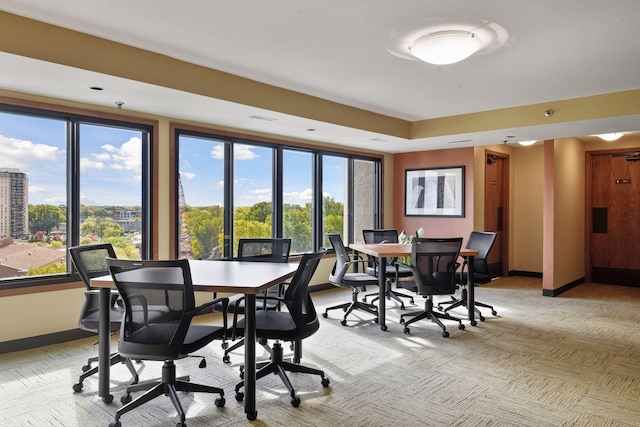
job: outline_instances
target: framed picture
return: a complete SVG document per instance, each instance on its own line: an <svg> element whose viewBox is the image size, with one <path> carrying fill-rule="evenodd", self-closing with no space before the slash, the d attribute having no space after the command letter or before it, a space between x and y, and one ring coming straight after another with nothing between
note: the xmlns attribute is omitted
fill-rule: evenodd
<svg viewBox="0 0 640 427"><path fill-rule="evenodd" d="M464 217L464 166L405 170L405 216L450 217Z"/></svg>

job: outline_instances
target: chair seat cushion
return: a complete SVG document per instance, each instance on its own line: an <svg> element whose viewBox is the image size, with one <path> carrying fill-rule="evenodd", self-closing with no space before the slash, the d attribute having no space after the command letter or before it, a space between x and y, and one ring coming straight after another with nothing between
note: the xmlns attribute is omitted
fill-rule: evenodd
<svg viewBox="0 0 640 427"><path fill-rule="evenodd" d="M378 285L378 278L372 275L365 273L346 273L343 278L342 285L353 287L358 287L368 285Z"/></svg>
<svg viewBox="0 0 640 427"><path fill-rule="evenodd" d="M410 277L412 274L412 270L406 267L398 267L398 277ZM393 265L386 265L386 277L393 278L396 276L396 267ZM374 275L377 271L377 269L373 267L367 267L367 274Z"/></svg>
<svg viewBox="0 0 640 427"><path fill-rule="evenodd" d="M91 313L80 319L79 323L79 327L84 330L97 333L99 326L99 310ZM115 331L119 330L124 312L115 308L111 308L109 315L109 331Z"/></svg>
<svg viewBox="0 0 640 427"><path fill-rule="evenodd" d="M243 314L245 306L244 301L244 294L236 294L229 297L228 310L229 313L233 313L237 311L239 314ZM276 310L278 307L278 301L271 299L265 299L260 297L264 297L265 293L260 293L256 295L256 309L261 310ZM266 295L275 297L279 295L278 287L268 289ZM223 306L221 302L213 303L213 309L216 311L223 311Z"/></svg>
<svg viewBox="0 0 640 427"><path fill-rule="evenodd" d="M298 330L292 317L287 311L265 311L256 311L256 338L271 339L294 340L303 339L313 334L319 328L319 324L316 317L314 321L315 325L305 329L305 334L300 335ZM240 335L244 335L245 319L240 319L236 325L236 334Z"/></svg>

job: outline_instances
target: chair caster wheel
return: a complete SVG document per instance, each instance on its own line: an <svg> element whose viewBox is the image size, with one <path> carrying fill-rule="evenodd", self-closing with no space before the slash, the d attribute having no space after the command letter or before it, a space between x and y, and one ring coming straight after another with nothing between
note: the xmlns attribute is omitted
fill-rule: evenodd
<svg viewBox="0 0 640 427"><path fill-rule="evenodd" d="M342 326L346 326L347 325L347 321L345 320L343 320L340 322Z"/></svg>
<svg viewBox="0 0 640 427"><path fill-rule="evenodd" d="M379 317L378 319L377 317L373 319L374 323L377 323L375 324L379 323Z"/></svg>
<svg viewBox="0 0 640 427"><path fill-rule="evenodd" d="M403 304L401 304L400 307L401 310L405 310L405 305Z"/></svg>
<svg viewBox="0 0 640 427"><path fill-rule="evenodd" d="M222 349L226 350L229 346L228 342L225 342L221 344Z"/></svg>
<svg viewBox="0 0 640 427"><path fill-rule="evenodd" d="M465 326L461 323L460 325L459 323L458 329L461 330L465 330Z"/></svg>
<svg viewBox="0 0 640 427"><path fill-rule="evenodd" d="M367 300L366 297L363 297L362 302L365 302L366 304Z"/></svg>
<svg viewBox="0 0 640 427"><path fill-rule="evenodd" d="M296 397L291 400L292 407L299 407L300 403L300 399L297 397Z"/></svg>
<svg viewBox="0 0 640 427"><path fill-rule="evenodd" d="M177 424L176 422L176 427L187 427L186 423L184 422L178 422Z"/></svg>
<svg viewBox="0 0 640 427"><path fill-rule="evenodd" d="M497 311L493 310L491 311L493 312L491 312L493 316L497 316Z"/></svg>
<svg viewBox="0 0 640 427"><path fill-rule="evenodd" d="M206 368L207 364L205 359L202 359L200 363L199 364L199 368Z"/></svg>
<svg viewBox="0 0 640 427"><path fill-rule="evenodd" d="M400 318L400 319L399 323L402 324L406 323L405 322L405 319L404 318Z"/></svg>
<svg viewBox="0 0 640 427"><path fill-rule="evenodd" d="M449 332L445 331L442 333L442 335L444 338L448 338L449 336Z"/></svg>
<svg viewBox="0 0 640 427"><path fill-rule="evenodd" d="M80 392L83 388L83 384L81 383L76 383L78 384L74 384L73 387L74 392Z"/></svg>
<svg viewBox="0 0 640 427"><path fill-rule="evenodd" d="M470 322L471 326L476 326L477 324L477 323L475 320Z"/></svg>
<svg viewBox="0 0 640 427"><path fill-rule="evenodd" d="M224 355L222 360L223 360L224 363L230 363L230 356L228 355Z"/></svg>
<svg viewBox="0 0 640 427"><path fill-rule="evenodd" d="M243 401L244 397L244 393L240 392L236 392L235 399L239 402Z"/></svg>
<svg viewBox="0 0 640 427"><path fill-rule="evenodd" d="M123 395L120 400L123 405L129 403L132 399L132 397L130 393L126 393L128 394Z"/></svg>
<svg viewBox="0 0 640 427"><path fill-rule="evenodd" d="M114 421L109 424L109 427L121 427L121 422L119 421Z"/></svg>
<svg viewBox="0 0 640 427"><path fill-rule="evenodd" d="M387 331L387 329L388 329L386 325L382 325L384 326L381 326L381 330L383 331Z"/></svg>
<svg viewBox="0 0 640 427"><path fill-rule="evenodd" d="M486 320L484 316L479 316L480 321L483 322Z"/></svg>
<svg viewBox="0 0 640 427"><path fill-rule="evenodd" d="M409 333L410 335L410 328L406 327L405 327L403 331L404 333L408 335Z"/></svg>
<svg viewBox="0 0 640 427"><path fill-rule="evenodd" d="M322 317L324 318L328 318L328 313L324 312L326 313L322 313Z"/></svg>
<svg viewBox="0 0 640 427"><path fill-rule="evenodd" d="M326 377L322 379L321 383L323 387L328 387L330 383L330 380Z"/></svg>
<svg viewBox="0 0 640 427"><path fill-rule="evenodd" d="M82 367L82 371L85 372L86 372L91 369L91 364L87 364L83 366Z"/></svg>
<svg viewBox="0 0 640 427"><path fill-rule="evenodd" d="M224 397L220 397L216 399L215 402L216 407L224 407L226 401Z"/></svg>
<svg viewBox="0 0 640 427"><path fill-rule="evenodd" d="M342 310L344 311L342 312L347 312L348 308L346 307L345 306Z"/></svg>
<svg viewBox="0 0 640 427"><path fill-rule="evenodd" d="M108 395L102 399L104 403L109 404L113 401L113 395Z"/></svg>

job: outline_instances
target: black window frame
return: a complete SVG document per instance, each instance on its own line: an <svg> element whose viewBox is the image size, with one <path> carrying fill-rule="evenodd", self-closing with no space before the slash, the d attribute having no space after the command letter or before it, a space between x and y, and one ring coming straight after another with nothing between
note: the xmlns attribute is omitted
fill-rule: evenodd
<svg viewBox="0 0 640 427"><path fill-rule="evenodd" d="M141 259L148 259L152 256L153 240L153 160L153 133L155 128L151 125L122 119L108 118L76 113L18 105L7 103L0 103L0 112L4 113L64 121L66 126L66 158L67 202L66 206L67 226L67 238L65 242L65 248L78 245L80 240L80 136L79 127L84 124L119 128L138 131L142 132L142 181L141 185L142 193L142 244L140 248ZM67 249L66 254L67 273L62 274L35 276L25 276L0 280L0 290L24 288L67 283L71 280L79 280L77 273L73 267Z"/></svg>

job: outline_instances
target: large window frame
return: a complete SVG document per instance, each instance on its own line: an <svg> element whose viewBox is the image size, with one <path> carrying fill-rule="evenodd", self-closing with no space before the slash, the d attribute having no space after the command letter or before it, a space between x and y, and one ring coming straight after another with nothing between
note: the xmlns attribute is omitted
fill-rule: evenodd
<svg viewBox="0 0 640 427"><path fill-rule="evenodd" d="M157 162L157 153L152 149L157 138L157 121L81 109L73 107L64 107L39 102L27 101L0 96L0 112L38 118L59 120L65 123L66 133L66 161L65 165L66 175L66 238L64 246L66 248L80 244L80 144L80 128L85 125L120 128L140 132L142 136L141 154L142 158L141 176L142 242L139 253L144 260L157 256L157 244L154 237L157 233L157 226L154 217L158 205L154 195L157 191L157 180L154 166ZM66 273L60 274L16 277L0 281L0 290L27 288L49 285L54 286L79 279L66 250Z"/></svg>
<svg viewBox="0 0 640 427"><path fill-rule="evenodd" d="M373 228L380 228L382 221L382 156L346 150L330 150L311 145L294 143L268 138L263 138L182 125L171 123L171 150L173 157L171 176L173 176L171 193L174 206L170 222L175 225L171 232L173 256L180 257L179 239L180 235L178 216L179 207L178 186L178 175L180 171L180 136L217 140L225 143L225 155L224 178L224 257L233 257L233 213L234 209L233 184L234 179L233 162L234 144L248 145L271 148L272 152L273 175L271 180L273 190L271 195L272 211L272 237L282 237L284 217L283 208L283 167L285 150L292 150L310 153L312 157L312 211L311 250L317 250L327 245L324 238L322 204L323 200L323 162L324 156L340 157L346 161L346 191L344 203L347 227L344 231L343 238L346 243L354 242L357 238L354 228L354 162L361 160L372 162L373 166L372 189L374 196L371 215Z"/></svg>

